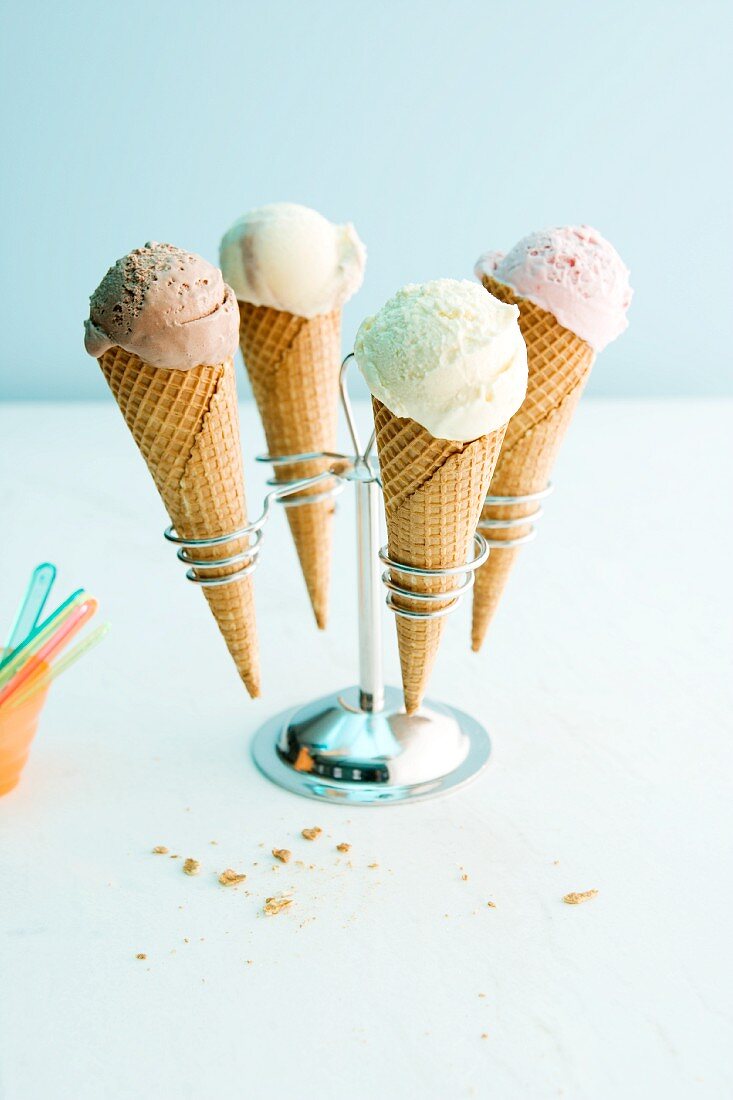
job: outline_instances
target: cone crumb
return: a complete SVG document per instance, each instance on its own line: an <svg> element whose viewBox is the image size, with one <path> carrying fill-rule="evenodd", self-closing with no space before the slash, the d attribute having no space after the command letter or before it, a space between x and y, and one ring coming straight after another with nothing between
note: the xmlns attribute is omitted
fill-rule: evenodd
<svg viewBox="0 0 733 1100"><path fill-rule="evenodd" d="M184 873L190 876L197 875L200 870L200 862L193 858L187 858L184 863L183 870Z"/></svg>
<svg viewBox="0 0 733 1100"><path fill-rule="evenodd" d="M238 873L230 868L226 868L218 877L219 883L224 886L230 886L238 884L246 879L246 874Z"/></svg>
<svg viewBox="0 0 733 1100"><path fill-rule="evenodd" d="M337 851L344 853L348 853L351 849L351 843L341 842L336 847Z"/></svg>
<svg viewBox="0 0 733 1100"><path fill-rule="evenodd" d="M292 899L285 897L270 897L265 900L263 910L266 915L276 915L285 909L292 905Z"/></svg>
<svg viewBox="0 0 733 1100"><path fill-rule="evenodd" d="M487 904L488 907L492 908L496 908L496 903L492 901L488 901Z"/></svg>
<svg viewBox="0 0 733 1100"><path fill-rule="evenodd" d="M169 850L166 846L162 845L158 845L153 848L152 851L153 854L168 854Z"/></svg>
<svg viewBox="0 0 733 1100"><path fill-rule="evenodd" d="M562 898L563 902L569 905L576 905L581 904L596 897L598 893L598 889L591 889L583 892L572 892L567 894Z"/></svg>
<svg viewBox="0 0 733 1100"><path fill-rule="evenodd" d="M323 830L319 827L315 827L302 829L301 834L304 839L311 841L315 840L321 835Z"/></svg>
<svg viewBox="0 0 733 1100"><path fill-rule="evenodd" d="M138 960L146 960L148 956L144 953L139 953L135 955Z"/></svg>
<svg viewBox="0 0 733 1100"><path fill-rule="evenodd" d="M461 876L461 880L464 881L468 881L469 877L467 873L463 873Z"/></svg>
<svg viewBox="0 0 733 1100"><path fill-rule="evenodd" d="M291 851L287 849L272 848L272 854L274 858L283 863L288 863L291 858Z"/></svg>

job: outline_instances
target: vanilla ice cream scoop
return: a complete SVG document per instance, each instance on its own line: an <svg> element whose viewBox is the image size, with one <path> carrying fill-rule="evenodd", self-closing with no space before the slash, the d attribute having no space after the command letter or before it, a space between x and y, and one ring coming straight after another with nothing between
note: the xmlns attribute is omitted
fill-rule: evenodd
<svg viewBox="0 0 733 1100"><path fill-rule="evenodd" d="M437 438L468 442L494 431L506 424L523 402L527 384L527 351L518 325L519 307L502 303L471 281L445 279L405 286L373 316L365 319L357 332L354 357L372 393L396 416L415 420Z"/></svg>
<svg viewBox="0 0 733 1100"><path fill-rule="evenodd" d="M562 326L574 332L598 353L629 326L626 315L633 293L629 284L629 272L614 247L589 225L548 229L533 233L524 238L507 253L487 252L480 257L475 266L475 273L480 280L485 274L510 287L518 294L551 313Z"/></svg>
<svg viewBox="0 0 733 1100"><path fill-rule="evenodd" d="M171 245L149 242L120 259L111 267L91 297L89 318L85 323L85 346L88 353L98 359L112 346L119 346L153 367L182 370L202 365L217 365L232 357L238 344L239 314L236 298L217 268L200 257Z"/></svg>
<svg viewBox="0 0 733 1100"><path fill-rule="evenodd" d="M312 209L292 203L276 203L253 209L238 220L223 237L220 248L220 260L224 276L233 288L239 300L257 306L266 306L306 318L329 313L341 307L362 285L367 251L352 225L336 226Z"/></svg>

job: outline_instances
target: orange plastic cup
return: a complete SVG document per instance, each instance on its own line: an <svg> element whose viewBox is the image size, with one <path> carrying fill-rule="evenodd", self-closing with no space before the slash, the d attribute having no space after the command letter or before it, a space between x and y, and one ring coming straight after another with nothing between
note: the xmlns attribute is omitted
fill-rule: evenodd
<svg viewBox="0 0 733 1100"><path fill-rule="evenodd" d="M18 784L21 774L29 755L30 747L37 730L40 716L48 691L48 686L35 693L24 702L13 707L9 703L0 709L0 796L8 793Z"/></svg>

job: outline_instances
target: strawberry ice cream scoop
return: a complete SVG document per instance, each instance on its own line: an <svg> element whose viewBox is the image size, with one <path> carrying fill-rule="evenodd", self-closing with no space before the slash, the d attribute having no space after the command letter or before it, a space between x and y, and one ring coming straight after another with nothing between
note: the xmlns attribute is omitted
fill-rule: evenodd
<svg viewBox="0 0 733 1100"><path fill-rule="evenodd" d="M510 287L518 294L551 313L562 326L570 330L599 352L624 331L628 324L626 315L633 293L629 283L629 271L612 245L596 230L588 226L554 228L535 232L524 238L507 253L487 252L480 257L475 266L475 273L479 279L488 276Z"/></svg>

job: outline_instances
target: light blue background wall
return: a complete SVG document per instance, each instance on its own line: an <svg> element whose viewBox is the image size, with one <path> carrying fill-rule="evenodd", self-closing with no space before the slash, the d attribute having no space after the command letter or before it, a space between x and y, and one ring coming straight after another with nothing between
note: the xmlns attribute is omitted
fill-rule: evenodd
<svg viewBox="0 0 733 1100"><path fill-rule="evenodd" d="M107 397L100 373L81 348L88 296L114 258L148 239L171 240L215 260L220 234L246 207L283 198L312 205L334 220L353 220L370 250L365 288L345 311L345 345L361 320L404 282L470 274L476 254L488 247L508 247L529 229L586 220L611 238L631 268L636 293L629 332L603 354L591 381L596 395L711 394L733 392L729 340L722 318L732 310L730 0L619 0L606 4L579 0L509 3L492 0L340 0L237 3L160 0L5 4L1 72L2 148L1 397Z"/></svg>

